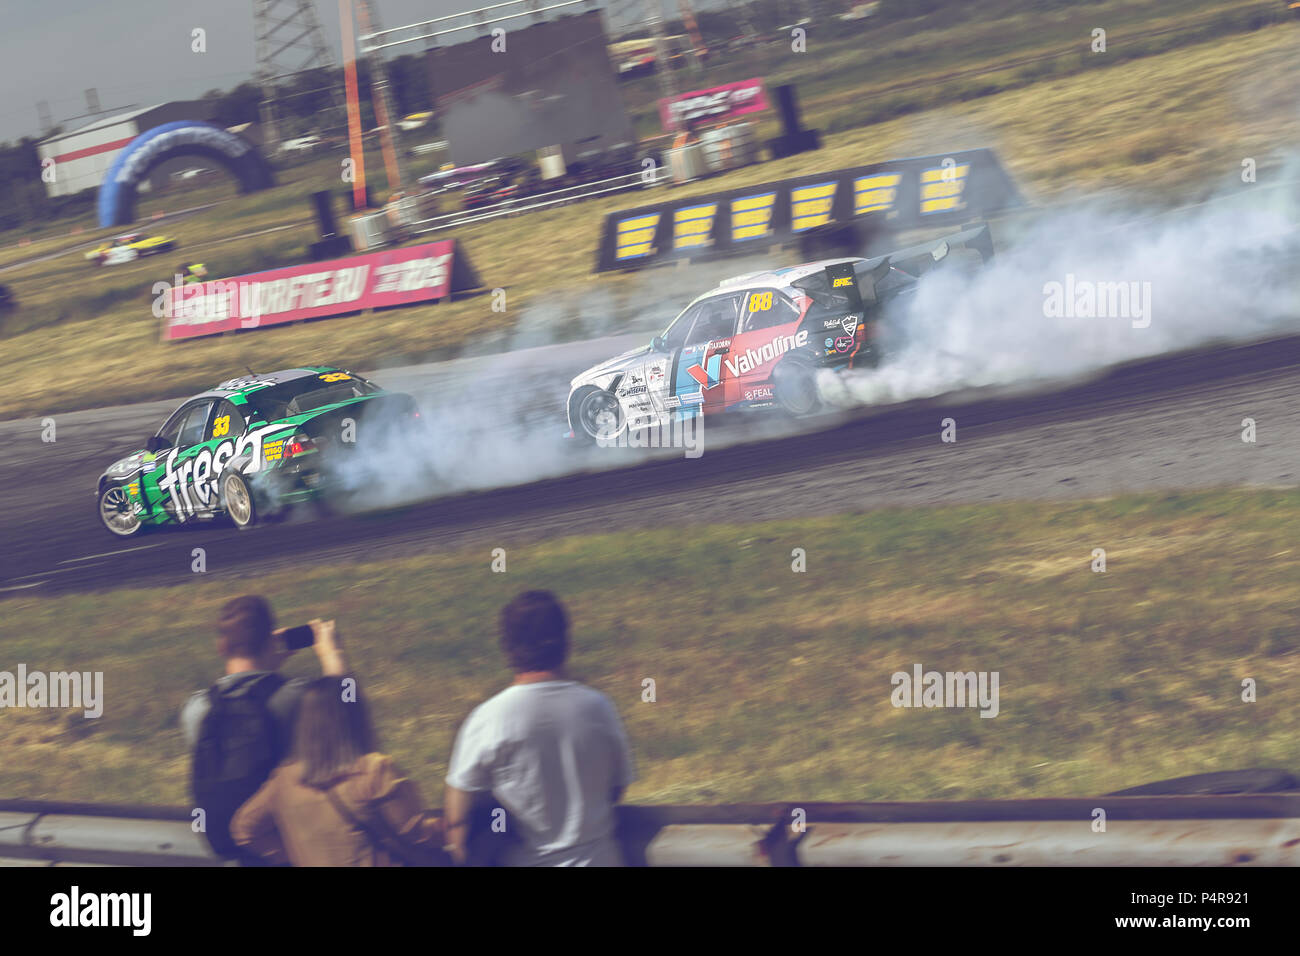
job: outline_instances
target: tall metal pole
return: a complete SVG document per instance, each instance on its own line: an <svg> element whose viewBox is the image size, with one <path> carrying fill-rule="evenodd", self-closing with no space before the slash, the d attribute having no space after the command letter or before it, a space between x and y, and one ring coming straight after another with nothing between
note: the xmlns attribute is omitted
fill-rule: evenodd
<svg viewBox="0 0 1300 956"><path fill-rule="evenodd" d="M353 164L353 208L357 211L366 207L366 191L364 157L361 132L360 110L356 66L356 55L353 26L352 7L350 0L339 0L344 59L345 82L350 154Z"/></svg>
<svg viewBox="0 0 1300 956"><path fill-rule="evenodd" d="M692 9L689 0L678 0L679 9L682 17L683 24L691 40L691 63L693 72L698 75L703 72L703 57L708 53L700 32Z"/></svg>
<svg viewBox="0 0 1300 956"><path fill-rule="evenodd" d="M388 80L382 52L369 52L363 44L369 66L372 101L381 131L381 141L390 192L402 189L403 172L395 110L392 105ZM356 11L363 36L371 35L379 30L378 20L369 0L357 0Z"/></svg>

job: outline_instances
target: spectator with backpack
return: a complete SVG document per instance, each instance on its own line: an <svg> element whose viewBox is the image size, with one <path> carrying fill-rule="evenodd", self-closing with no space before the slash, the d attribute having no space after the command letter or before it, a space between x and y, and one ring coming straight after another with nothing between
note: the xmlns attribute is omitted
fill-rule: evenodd
<svg viewBox="0 0 1300 956"><path fill-rule="evenodd" d="M258 863L231 839L228 825L236 811L261 785L289 751L296 713L307 682L301 679L289 680L278 669L292 652L281 637L286 629L277 630L269 603L261 595L234 598L222 608L218 624L218 650L225 661L225 673L210 689L194 693L181 712L181 726L192 755L192 791L196 808L203 810L204 831L211 848L220 856ZM347 664L337 640L333 621L314 620L310 623L315 651L323 674L338 678L347 674Z"/></svg>
<svg viewBox="0 0 1300 956"><path fill-rule="evenodd" d="M292 754L236 813L229 829L236 843L272 863L288 862L295 866L429 866L450 864L450 858L442 851L443 833L440 816L425 809L416 786L397 771L390 757L379 752L364 703L355 696L355 684L335 677L323 677L308 684L301 701Z"/></svg>

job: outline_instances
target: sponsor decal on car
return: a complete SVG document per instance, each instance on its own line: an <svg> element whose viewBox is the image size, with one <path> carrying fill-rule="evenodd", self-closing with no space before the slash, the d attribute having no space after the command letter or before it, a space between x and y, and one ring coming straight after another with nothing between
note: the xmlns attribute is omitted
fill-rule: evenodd
<svg viewBox="0 0 1300 956"><path fill-rule="evenodd" d="M619 397L627 397L636 395L646 393L648 389L645 385L636 385L636 386L624 389L619 389L617 393Z"/></svg>
<svg viewBox="0 0 1300 956"><path fill-rule="evenodd" d="M704 367L706 359L702 358L699 364L687 368L685 373L704 388L713 388L718 385L720 369L721 353L719 353L707 358L708 368Z"/></svg>
<svg viewBox="0 0 1300 956"><path fill-rule="evenodd" d="M713 348L720 352L729 348L731 344L731 339L727 338L686 346L683 350L683 354L691 354L704 351Z"/></svg>
<svg viewBox="0 0 1300 956"><path fill-rule="evenodd" d="M858 318L853 315L847 315L841 321L842 327L847 335L852 336L855 332L859 322Z"/></svg>
<svg viewBox="0 0 1300 956"><path fill-rule="evenodd" d="M213 448L205 448L176 467L176 460L183 449L172 449L164 461L165 474L158 482L158 488L169 495L172 512L181 520L197 511L210 509L219 477L228 462L251 448L253 456L250 472L260 471L264 464L262 437L270 432L286 429L283 423L264 426L250 431L236 439L226 439Z"/></svg>
<svg viewBox="0 0 1300 956"><path fill-rule="evenodd" d="M748 389L744 391L744 400L748 401L769 400L773 398L773 386L760 386L752 389Z"/></svg>
<svg viewBox="0 0 1300 956"><path fill-rule="evenodd" d="M277 383L269 381L260 380L253 378L238 378L226 381L216 386L216 390L233 391L242 391L250 389L271 386Z"/></svg>
<svg viewBox="0 0 1300 956"><path fill-rule="evenodd" d="M801 330L792 335L780 335L757 349L749 348L743 353L732 359L725 360L725 364L729 372L734 376L748 373L759 366L769 363L788 351L807 345L809 336L807 330Z"/></svg>
<svg viewBox="0 0 1300 956"><path fill-rule="evenodd" d="M843 336L836 339L834 345L836 352L842 352L849 351L852 347L854 339L850 336Z"/></svg>

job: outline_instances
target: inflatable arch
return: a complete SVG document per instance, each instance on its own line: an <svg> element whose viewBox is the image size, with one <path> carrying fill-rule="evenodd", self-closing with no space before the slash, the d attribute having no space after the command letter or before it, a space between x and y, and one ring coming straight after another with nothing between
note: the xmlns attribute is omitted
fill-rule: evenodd
<svg viewBox="0 0 1300 956"><path fill-rule="evenodd" d="M99 189L97 200L99 225L103 228L127 225L134 221L134 210L138 185L158 164L180 155L193 155L206 157L224 168L239 181L241 192L248 193L274 185L274 174L269 164L248 141L213 124L199 121L174 121L157 126L139 135L124 147L115 159Z"/></svg>

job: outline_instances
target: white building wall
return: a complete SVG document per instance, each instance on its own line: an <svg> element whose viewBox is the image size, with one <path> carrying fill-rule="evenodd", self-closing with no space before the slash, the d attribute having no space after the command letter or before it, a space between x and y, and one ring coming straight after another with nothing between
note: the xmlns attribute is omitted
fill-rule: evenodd
<svg viewBox="0 0 1300 956"><path fill-rule="evenodd" d="M41 142L37 147L44 166L44 160L51 158L55 160L54 182L45 182L48 197L68 195L99 186L113 162L124 146L139 133L136 121L132 119L81 132L76 132L52 141Z"/></svg>

